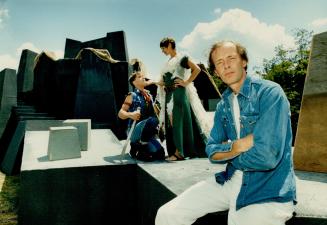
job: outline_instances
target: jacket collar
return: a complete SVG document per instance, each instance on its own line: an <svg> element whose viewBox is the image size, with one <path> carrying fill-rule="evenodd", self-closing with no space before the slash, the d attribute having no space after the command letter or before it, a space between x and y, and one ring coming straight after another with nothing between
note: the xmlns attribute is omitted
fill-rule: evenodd
<svg viewBox="0 0 327 225"><path fill-rule="evenodd" d="M239 95L241 95L247 98L249 98L250 94L250 90L253 78L249 75L247 74L243 84L240 90ZM224 92L222 95L223 99L227 99L232 93L232 90L229 86Z"/></svg>

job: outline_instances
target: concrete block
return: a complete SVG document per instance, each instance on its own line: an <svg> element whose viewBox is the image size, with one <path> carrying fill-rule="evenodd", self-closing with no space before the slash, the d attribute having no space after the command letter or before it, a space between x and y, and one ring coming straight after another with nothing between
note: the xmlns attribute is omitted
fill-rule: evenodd
<svg viewBox="0 0 327 225"><path fill-rule="evenodd" d="M122 163L120 161L121 144L110 130L105 129L91 130L91 138L92 144L89 150L81 152L82 158L49 161L47 157L47 139L50 131L26 131L23 158L21 170L20 197L18 217L18 224L23 225L80 225L84 224L93 225L101 224L130 225L135 224L137 215L136 204L137 198L135 189L136 177L136 165L134 160L127 160Z"/></svg>
<svg viewBox="0 0 327 225"><path fill-rule="evenodd" d="M102 224L104 220L111 224L120 225L149 225L154 224L154 218L159 207L197 182L212 176L217 172L225 169L225 165L209 163L206 158L200 158L176 162L177 163L157 162L145 163L132 160L120 161L121 144L109 129L91 130L92 147L87 151L81 151L82 158L53 161L48 161L46 154L48 131L26 131L21 177L21 186L20 205L18 218L21 225L41 225L45 224L49 225ZM298 204L296 208L297 215L285 224L290 225L327 225L326 211L327 207L326 192L327 174L310 172L296 171L298 191ZM228 211L217 213L212 213L198 219L194 224L201 225L219 224L226 225Z"/></svg>
<svg viewBox="0 0 327 225"><path fill-rule="evenodd" d="M327 130L327 121L326 117L327 113L327 103L326 105L327 97L327 66L326 62L327 56L327 32L319 34L313 36L311 51L303 93L301 107L298 122L297 132L294 145L294 164L296 169L301 170L327 173L327 140L326 136Z"/></svg>
<svg viewBox="0 0 327 225"><path fill-rule="evenodd" d="M89 119L69 119L67 120L66 120L62 123L66 126L72 126L77 128L78 132L81 149L83 151L89 150L88 149L90 145L91 125L91 120Z"/></svg>
<svg viewBox="0 0 327 225"><path fill-rule="evenodd" d="M80 145L77 128L75 127L69 126L65 126L63 127L50 127L49 131L48 154L48 159L51 160L58 160L76 158L80 158L81 156L80 150Z"/></svg>
<svg viewBox="0 0 327 225"><path fill-rule="evenodd" d="M54 120L55 118L50 116L46 116L42 114L37 113L34 115L30 113L26 113L17 114L17 116L15 112L12 112L9 118L2 135L0 139L0 162L1 168L3 163L7 163L11 164L19 162L20 165L22 147L22 143L25 131L23 126L18 126L21 121L36 120ZM10 162L5 162L3 157L7 157ZM63 123L61 121L60 125Z"/></svg>
<svg viewBox="0 0 327 225"><path fill-rule="evenodd" d="M11 122L9 129L6 133L7 139L3 141L1 137L0 142L1 146L0 150L2 154L0 154L0 170L7 175L19 174L20 170L23 150L25 131L48 131L50 127L61 126L63 121L61 120L44 120L44 116L40 118L36 117L31 120L25 120L13 121L12 117Z"/></svg>

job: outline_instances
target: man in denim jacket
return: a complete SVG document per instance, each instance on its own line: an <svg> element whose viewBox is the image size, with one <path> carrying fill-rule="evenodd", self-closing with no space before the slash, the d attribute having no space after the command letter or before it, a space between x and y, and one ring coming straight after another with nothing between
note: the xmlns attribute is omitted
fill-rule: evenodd
<svg viewBox="0 0 327 225"><path fill-rule="evenodd" d="M206 150L209 160L213 163L222 163L227 165L225 171L218 173L213 177L198 183L188 189L183 193L161 207L158 211L156 219L156 225L181 225L192 224L196 219L209 213L228 210L228 225L283 225L293 214L296 197L295 179L291 151L292 138L289 103L281 87L273 82L249 76L246 71L248 60L246 49L239 44L229 41L213 44L209 56L209 65L228 87L217 106L214 119L214 124L207 143Z"/></svg>
<svg viewBox="0 0 327 225"><path fill-rule="evenodd" d="M142 72L136 71L130 76L129 80L130 84L134 87L134 91L129 93L128 94L117 116L122 119L129 119L127 134L129 132L132 126L133 121L136 121L135 127L131 135L131 146L130 153L131 157L141 160L146 161L160 160L164 160L165 156L164 150L160 143L157 139L158 127L159 122L153 105L153 100L151 95L149 91L144 88L154 82L150 80L146 80Z"/></svg>

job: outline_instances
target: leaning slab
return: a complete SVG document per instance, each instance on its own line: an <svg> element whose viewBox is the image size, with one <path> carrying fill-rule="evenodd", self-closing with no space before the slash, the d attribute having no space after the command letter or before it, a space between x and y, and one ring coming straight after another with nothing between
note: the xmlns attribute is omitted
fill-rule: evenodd
<svg viewBox="0 0 327 225"><path fill-rule="evenodd" d="M63 124L67 126L73 126L77 128L78 132L79 139L80 143L80 147L82 151L86 151L89 148L90 144L91 126L91 120L89 119L68 119L64 121Z"/></svg>
<svg viewBox="0 0 327 225"><path fill-rule="evenodd" d="M34 61L37 55L37 53L27 49L24 49L21 54L18 70L17 75L17 91L19 98L23 97L22 94L29 92L31 92L33 89L34 75L33 71L34 67Z"/></svg>
<svg viewBox="0 0 327 225"><path fill-rule="evenodd" d="M48 152L48 156L49 160L59 160L75 158L81 158L79 137L77 128L72 126L62 126L60 127L50 127L49 131Z"/></svg>
<svg viewBox="0 0 327 225"><path fill-rule="evenodd" d="M327 75L327 32L318 34L313 37L310 59L307 72L299 117L296 137L295 142L294 158L295 168L299 170L322 172L327 172L327 140L326 136L327 132Z"/></svg>
<svg viewBox="0 0 327 225"><path fill-rule="evenodd" d="M17 94L16 75L16 71L12 69L5 69L0 72L0 137L1 137L3 133L7 123L10 116L11 107L16 106L17 104Z"/></svg>

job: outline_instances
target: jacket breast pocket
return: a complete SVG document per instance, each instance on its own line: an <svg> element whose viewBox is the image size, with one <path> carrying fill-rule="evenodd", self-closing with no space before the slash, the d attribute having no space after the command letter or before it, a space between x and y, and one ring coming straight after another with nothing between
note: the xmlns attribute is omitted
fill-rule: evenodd
<svg viewBox="0 0 327 225"><path fill-rule="evenodd" d="M253 133L253 131L257 122L257 121L259 117L258 115L242 115L241 118L241 124L246 134L247 135L251 133Z"/></svg>
<svg viewBox="0 0 327 225"><path fill-rule="evenodd" d="M225 116L222 116L220 119L223 127L223 131L224 129L225 134L229 134L231 133L231 129L230 127L231 125L229 120L227 116L223 115Z"/></svg>

